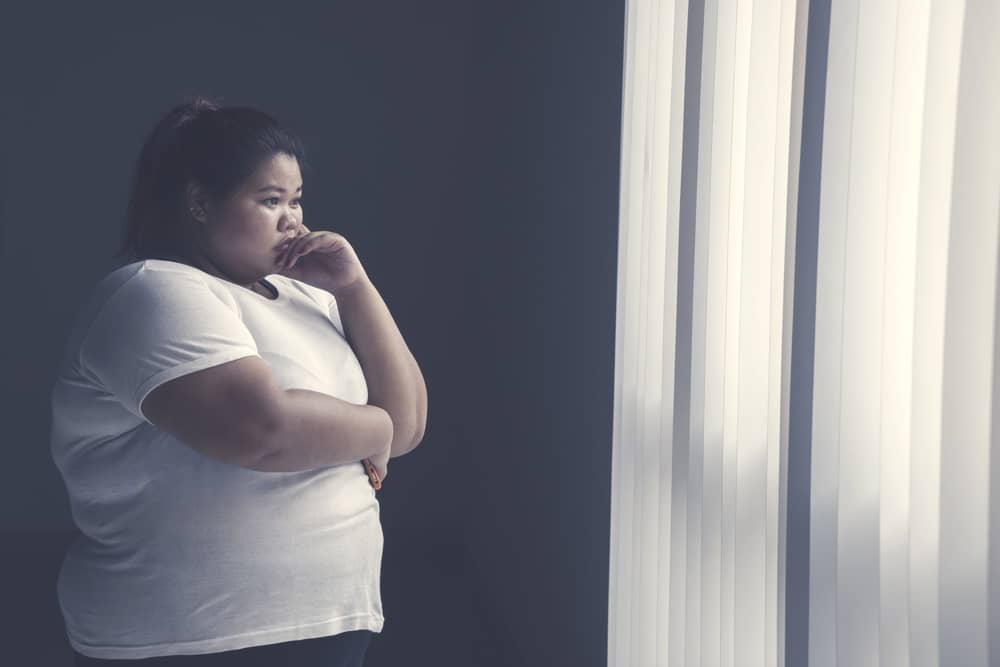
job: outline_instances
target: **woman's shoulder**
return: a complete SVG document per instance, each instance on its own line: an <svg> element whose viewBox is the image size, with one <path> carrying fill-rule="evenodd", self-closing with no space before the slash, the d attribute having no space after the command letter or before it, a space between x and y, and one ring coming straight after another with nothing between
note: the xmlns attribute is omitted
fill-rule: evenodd
<svg viewBox="0 0 1000 667"><path fill-rule="evenodd" d="M112 315L120 321L126 314L130 317L147 317L156 306L149 297L164 294L163 284L177 284L173 276L195 276L190 272L198 270L175 262L159 260L143 260L122 265L107 271L84 288L80 296L65 338L64 360L76 360L80 346L97 322Z"/></svg>
<svg viewBox="0 0 1000 667"><path fill-rule="evenodd" d="M97 283L98 287L108 285L121 284L137 277L142 278L148 276L159 276L172 274L193 276L204 275L203 271L193 266L175 261L156 259L144 259L118 266L107 272Z"/></svg>
<svg viewBox="0 0 1000 667"><path fill-rule="evenodd" d="M156 275L175 274L201 277L208 275L202 270L192 265L176 261L150 258L129 263L112 270L108 275L108 277L121 273L129 276L136 275Z"/></svg>
<svg viewBox="0 0 1000 667"><path fill-rule="evenodd" d="M203 272L193 267L176 262L162 260L146 259L123 265L108 271L91 286L84 302L96 307L100 304L113 299L122 298L130 294L138 294L145 291L161 291L173 285L188 284L205 281L198 274Z"/></svg>
<svg viewBox="0 0 1000 667"><path fill-rule="evenodd" d="M208 274L196 267L174 261L155 259L145 259L120 266L108 272L92 286L83 301L80 316L84 320L93 319L112 303L128 307L140 315L154 308L191 302L200 302L205 298L198 295L212 293L224 303L232 306L233 296L215 281L207 280Z"/></svg>

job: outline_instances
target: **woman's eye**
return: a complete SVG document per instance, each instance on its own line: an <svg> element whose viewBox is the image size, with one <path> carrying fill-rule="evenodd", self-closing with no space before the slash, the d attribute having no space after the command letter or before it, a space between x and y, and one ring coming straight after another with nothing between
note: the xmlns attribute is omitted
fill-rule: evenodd
<svg viewBox="0 0 1000 667"><path fill-rule="evenodd" d="M269 198L263 201L268 205L271 206L276 206L279 202L279 198L275 197L273 198ZM293 206L298 207L301 203L302 199L296 199L291 202Z"/></svg>

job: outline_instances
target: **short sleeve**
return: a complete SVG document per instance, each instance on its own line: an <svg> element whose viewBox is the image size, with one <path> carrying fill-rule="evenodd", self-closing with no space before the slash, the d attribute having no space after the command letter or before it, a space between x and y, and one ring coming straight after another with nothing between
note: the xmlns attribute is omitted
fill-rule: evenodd
<svg viewBox="0 0 1000 667"><path fill-rule="evenodd" d="M210 289L204 278L189 270L145 270L140 271L117 290L98 312L81 344L80 363L124 408L145 421L150 422L140 410L141 402L154 388L172 379L246 356L260 356L254 339L232 305Z"/></svg>

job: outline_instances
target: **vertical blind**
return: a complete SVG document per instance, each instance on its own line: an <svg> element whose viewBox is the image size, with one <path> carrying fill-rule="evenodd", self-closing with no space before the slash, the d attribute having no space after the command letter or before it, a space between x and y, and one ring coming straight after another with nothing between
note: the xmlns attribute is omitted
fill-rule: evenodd
<svg viewBox="0 0 1000 667"><path fill-rule="evenodd" d="M992 0L673 0L626 0L609 601L609 665L613 667L799 667L983 667L1000 664L1000 441L994 415L1000 415L998 251L1000 214L1000 4Z"/></svg>

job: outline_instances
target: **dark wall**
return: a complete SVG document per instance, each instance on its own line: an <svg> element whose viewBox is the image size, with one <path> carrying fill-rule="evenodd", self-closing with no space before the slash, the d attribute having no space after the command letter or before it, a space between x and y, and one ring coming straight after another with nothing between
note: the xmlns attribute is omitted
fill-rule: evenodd
<svg viewBox="0 0 1000 667"><path fill-rule="evenodd" d="M382 590L387 623L369 651L367 665L604 666L606 651L621 92L624 1L392 2L370 3L67 3L63 8L22 3L7 9L0 27L0 133L0 242L5 300L3 407L7 436L0 488L4 644L24 654L18 664L70 665L54 590L56 571L74 529L61 479L48 450L49 391L63 337L83 294L114 265L130 172L141 141L158 116L186 95L202 93L267 110L302 134L314 169L304 197L307 225L342 233L352 242L421 365L429 391L429 424L421 447L394 462L380 498L385 538Z"/></svg>

